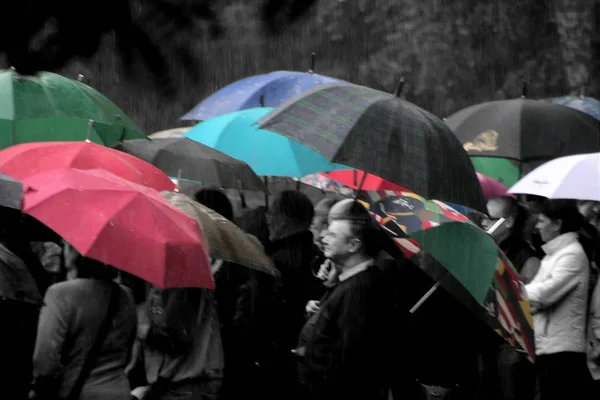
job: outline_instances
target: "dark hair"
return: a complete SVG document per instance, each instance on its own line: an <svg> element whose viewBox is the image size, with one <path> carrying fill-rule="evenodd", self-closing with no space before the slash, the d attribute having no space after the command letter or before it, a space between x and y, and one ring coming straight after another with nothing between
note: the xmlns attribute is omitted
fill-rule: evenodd
<svg viewBox="0 0 600 400"><path fill-rule="evenodd" d="M217 189L202 189L195 193L195 198L197 202L215 211L230 221L232 221L234 216L233 208L231 203L229 199L226 194L221 191Z"/></svg>
<svg viewBox="0 0 600 400"><path fill-rule="evenodd" d="M561 221L560 234L579 231L582 227L584 223L584 217L579 213L575 200L555 199L550 199L544 203L541 212L544 215L554 221Z"/></svg>
<svg viewBox="0 0 600 400"><path fill-rule="evenodd" d="M315 213L313 204L307 195L299 191L289 190L284 190L274 199L272 204L271 213L275 214L279 213L285 216L291 220L299 224L304 225L308 228L311 224Z"/></svg>
<svg viewBox="0 0 600 400"><path fill-rule="evenodd" d="M514 220L513 226L511 231L516 233L517 232L521 232L524 230L527 218L527 212L524 207L520 205L517 199L510 196L499 196L491 199L488 201L500 205L506 218L507 217L512 217Z"/></svg>
<svg viewBox="0 0 600 400"><path fill-rule="evenodd" d="M361 242L366 253L370 257L376 257L382 249L382 241L386 235L368 211L360 202L356 201L342 200L348 203L348 206L344 208L341 212L334 214L330 214L331 221L342 220L349 221L352 235L357 237Z"/></svg>
<svg viewBox="0 0 600 400"><path fill-rule="evenodd" d="M95 279L112 280L118 277L118 273L117 269L111 266L95 260L79 255L76 261L77 275L78 278L88 278Z"/></svg>

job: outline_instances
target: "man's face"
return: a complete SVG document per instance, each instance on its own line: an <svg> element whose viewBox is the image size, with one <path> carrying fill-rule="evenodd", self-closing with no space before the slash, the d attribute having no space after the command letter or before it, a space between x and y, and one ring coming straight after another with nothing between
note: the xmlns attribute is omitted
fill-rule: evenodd
<svg viewBox="0 0 600 400"><path fill-rule="evenodd" d="M343 263L351 255L357 251L359 240L351 235L351 222L346 220L334 220L329 222L329 226L323 238L323 252L326 257L339 264Z"/></svg>

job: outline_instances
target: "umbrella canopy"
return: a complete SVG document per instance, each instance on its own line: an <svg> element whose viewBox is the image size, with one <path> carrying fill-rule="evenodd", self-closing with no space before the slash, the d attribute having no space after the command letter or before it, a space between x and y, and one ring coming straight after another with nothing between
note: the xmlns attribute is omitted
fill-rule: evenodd
<svg viewBox="0 0 600 400"><path fill-rule="evenodd" d="M141 130L114 104L99 92L80 82L52 73L42 72L34 76L22 76L12 70L1 70L0 76L0 148L5 148L15 144L30 142L51 141L73 141L86 139L89 119L94 120L94 128L90 140L113 148L120 140L145 137Z"/></svg>
<svg viewBox="0 0 600 400"><path fill-rule="evenodd" d="M80 142L45 142L20 144L0 151L0 172L21 180L45 171L60 168L72 168L84 170L91 169L103 169L132 182L158 190L175 190L175 185L167 175L152 165L140 159L116 150L92 143L82 141Z"/></svg>
<svg viewBox="0 0 600 400"><path fill-rule="evenodd" d="M43 305L42 296L30 271L23 261L2 244L0 244L0 298L14 300L39 306Z"/></svg>
<svg viewBox="0 0 600 400"><path fill-rule="evenodd" d="M522 283L517 273L489 235L470 222L468 218L440 201L427 200L411 192L403 192L396 195L381 198L377 192L365 192L361 200L363 204L392 237L407 257L411 258L416 256L422 251L434 257L454 278L442 286L455 296L513 346L528 354L532 360L535 356L534 345L533 322L531 316L530 306L522 290ZM464 288L469 293L465 298Z"/></svg>
<svg viewBox="0 0 600 400"><path fill-rule="evenodd" d="M554 104L557 104L566 106L583 112L599 120L600 120L600 101L594 98L582 96L566 96L562 97L546 99Z"/></svg>
<svg viewBox="0 0 600 400"><path fill-rule="evenodd" d="M502 158L516 162L520 172L516 179L520 178L520 174L528 172L544 162L557 157L593 151L600 151L600 121L580 111L567 107L542 101L523 99L514 99L477 104L459 111L448 118L447 123L462 143L471 157ZM505 171L477 170L510 187L515 181L515 176L506 176L501 180L497 178Z"/></svg>
<svg viewBox="0 0 600 400"><path fill-rule="evenodd" d="M498 262L497 248L492 238L472 223L468 218L441 202L427 200L412 192L402 192L398 195L382 197L377 192L369 191L359 197L379 222L399 240L399 246L405 245L404 250L410 249L410 244L418 243L418 250L422 249L434 257L453 275L459 280L478 302L482 303L486 295ZM413 254L404 252L408 257Z"/></svg>
<svg viewBox="0 0 600 400"><path fill-rule="evenodd" d="M139 139L123 142L122 147L123 151L151 163L170 176L200 182L204 186L213 186L255 191L265 191L266 189L261 179L256 174L249 165L224 153L186 138L161 138L152 140L144 139Z"/></svg>
<svg viewBox="0 0 600 400"><path fill-rule="evenodd" d="M341 183L326 176L326 174L318 173L314 174L310 174L300 179L300 182L320 189L324 191L334 192L346 196L350 196L354 194L354 190Z"/></svg>
<svg viewBox="0 0 600 400"><path fill-rule="evenodd" d="M246 266L273 275L279 275L278 271L270 259L265 253L260 244L252 240L250 236L233 223L211 209L202 205L181 193L171 192L161 192L162 196L171 204L184 212L198 222L202 229L210 250L210 257Z"/></svg>
<svg viewBox="0 0 600 400"><path fill-rule="evenodd" d="M67 168L50 170L33 176L22 181L27 188L23 201L23 212L34 217L56 232L79 251L82 255L110 265L137 276L161 288L190 287L213 288L207 245L197 222L165 201L157 191L125 180L104 170L80 170Z"/></svg>
<svg viewBox="0 0 600 400"><path fill-rule="evenodd" d="M189 120L204 121L225 114L236 111L264 106L271 107L277 107L294 96L320 85L335 82L343 82L336 79L316 74L287 71L278 71L271 73L249 77L230 84L216 92L204 100L181 118L183 120Z"/></svg>
<svg viewBox="0 0 600 400"><path fill-rule="evenodd" d="M191 127L182 127L180 128L176 128L160 131L151 134L147 136L152 139L161 138L179 138L181 137L191 129Z"/></svg>
<svg viewBox="0 0 600 400"><path fill-rule="evenodd" d="M507 194L508 188L503 185L499 182L488 176L478 172L476 174L482 188L484 196L486 201L495 197L503 196Z"/></svg>
<svg viewBox="0 0 600 400"><path fill-rule="evenodd" d="M526 175L510 188L509 192L516 194L529 194L554 199L572 199L600 201L600 153L576 155L558 158L543 164Z"/></svg>
<svg viewBox="0 0 600 400"><path fill-rule="evenodd" d="M322 173L322 175L355 190L380 191L406 191L407 189L399 185L395 184L375 175L367 173L365 177L365 172L357 170L341 170L328 173Z"/></svg>
<svg viewBox="0 0 600 400"><path fill-rule="evenodd" d="M279 133L300 142L324 155L328 160L373 174L429 197L450 201L483 210L485 203L470 160L457 139L441 120L424 110L394 95L361 86L346 84L331 84L318 87L291 100L259 121L261 128Z"/></svg>
<svg viewBox="0 0 600 400"><path fill-rule="evenodd" d="M188 138L223 152L233 157L248 163L260 176L272 176L301 177L311 173L323 171L331 171L348 167L329 162L324 156L300 143L279 134L257 128L256 122L274 109L264 107L250 109L231 113L214 118L198 124L185 135Z"/></svg>
<svg viewBox="0 0 600 400"><path fill-rule="evenodd" d="M0 174L0 206L20 210L23 193L23 186L21 182L11 177L6 175Z"/></svg>

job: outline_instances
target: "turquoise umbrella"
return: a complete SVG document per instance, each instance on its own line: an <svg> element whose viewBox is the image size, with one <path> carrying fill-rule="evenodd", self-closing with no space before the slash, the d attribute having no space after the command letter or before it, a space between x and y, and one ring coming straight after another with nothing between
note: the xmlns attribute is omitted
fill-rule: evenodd
<svg viewBox="0 0 600 400"><path fill-rule="evenodd" d="M340 164L331 163L322 155L298 142L273 132L259 129L255 122L269 113L273 109L268 107L260 107L234 112L222 115L197 124L184 136L188 138L220 151L249 164L258 175L265 176L282 176L299 178L312 173L325 172L349 168Z"/></svg>

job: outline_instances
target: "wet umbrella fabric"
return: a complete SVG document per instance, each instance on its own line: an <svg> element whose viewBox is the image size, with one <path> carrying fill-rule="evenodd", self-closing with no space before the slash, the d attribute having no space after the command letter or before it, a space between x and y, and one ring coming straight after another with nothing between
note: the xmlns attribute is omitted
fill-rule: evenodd
<svg viewBox="0 0 600 400"><path fill-rule="evenodd" d="M516 194L529 194L554 199L574 199L600 201L600 153L591 153L562 157L549 161L530 172L510 188L509 192Z"/></svg>
<svg viewBox="0 0 600 400"><path fill-rule="evenodd" d="M181 118L183 120L189 120L204 121L228 113L256 107L276 107L296 95L323 84L343 81L318 74L287 71L278 71L271 73L249 77L232 83L219 90L204 100Z"/></svg>
<svg viewBox="0 0 600 400"><path fill-rule="evenodd" d="M84 256L108 264L139 277L161 288L189 287L214 288L208 255L208 248L201 230L196 221L164 200L157 191L125 180L104 170L55 169L35 175L23 181L27 188L23 201L23 212L35 218L53 230L78 250Z"/></svg>
<svg viewBox="0 0 600 400"><path fill-rule="evenodd" d="M21 180L45 171L59 168L94 169L104 169L126 180L158 190L174 190L175 186L171 179L156 167L140 159L116 150L93 143L82 141L80 142L45 142L20 144L0 151L0 172Z"/></svg>
<svg viewBox="0 0 600 400"><path fill-rule="evenodd" d="M594 98L581 96L566 96L562 97L546 99L554 104L557 104L566 106L583 112L599 120L600 120L600 101Z"/></svg>
<svg viewBox="0 0 600 400"><path fill-rule="evenodd" d="M464 146L471 157L498 157L519 162L520 173L527 173L544 162L557 157L593 151L600 151L600 121L580 111L567 107L543 101L524 99L515 99L482 103L466 108L448 117L446 122ZM488 171L478 169L479 172L486 174L508 186L512 184L514 180L500 180Z"/></svg>
<svg viewBox="0 0 600 400"><path fill-rule="evenodd" d="M6 175L0 174L0 206L19 210L21 209L21 204L23 193L23 186L21 182L11 177Z"/></svg>
<svg viewBox="0 0 600 400"><path fill-rule="evenodd" d="M471 162L457 139L442 121L428 112L394 95L357 85L341 84L328 84L316 88L292 99L259 121L260 127L283 135L300 142L324 155L330 161L368 172L429 197L457 203L481 210L485 209L485 202Z"/></svg>
<svg viewBox="0 0 600 400"><path fill-rule="evenodd" d="M233 223L211 209L180 193L172 192L161 192L162 196L171 204L184 212L199 223L202 229L210 250L210 258L218 259L249 267L273 275L280 275L270 258L265 253L260 244L252 240L250 236Z"/></svg>
<svg viewBox="0 0 600 400"><path fill-rule="evenodd" d="M257 174L263 176L279 176L299 178L308 174L323 171L330 171L348 168L342 165L331 163L319 153L298 142L273 132L259 129L255 122L273 110L272 108L265 107L250 109L227 114L209 120L198 124L187 133L186 137L225 153L235 158L248 163Z"/></svg>
<svg viewBox="0 0 600 400"><path fill-rule="evenodd" d="M459 213L444 203L433 200L427 200L413 192L403 192L397 195L381 196L380 192L367 191L361 194L360 200L408 258L417 258L423 252L433 256L442 267L451 274L452 279L442 278L442 287L447 290L514 347L528 354L531 360L535 359L533 324L529 303L524 293L523 285L517 273L490 236L469 221L467 217Z"/></svg>
<svg viewBox="0 0 600 400"><path fill-rule="evenodd" d="M486 175L477 172L477 176L483 191L486 201L491 199L495 197L504 196L507 194L508 188L492 178Z"/></svg>
<svg viewBox="0 0 600 400"><path fill-rule="evenodd" d="M39 306L42 305L42 296L31 273L24 262L18 257L10 251L2 244L0 244L0 297L2 300L7 299L31 304Z"/></svg>
<svg viewBox="0 0 600 400"><path fill-rule="evenodd" d="M127 153L140 158L154 165L172 177L179 177L184 179L201 182L203 186L215 186L223 188L229 188L254 191L266 191L265 185L248 164L212 148L186 138L160 138L151 140L145 139L139 139L123 142L122 150Z"/></svg>
<svg viewBox="0 0 600 400"><path fill-rule="evenodd" d="M93 142L113 147L121 140L145 137L141 130L113 103L99 92L83 83L50 72L41 72L34 76L23 76L12 70L1 70L0 75L0 144L0 149L21 143L47 141L73 141L86 139L89 119L95 120L91 138Z"/></svg>

